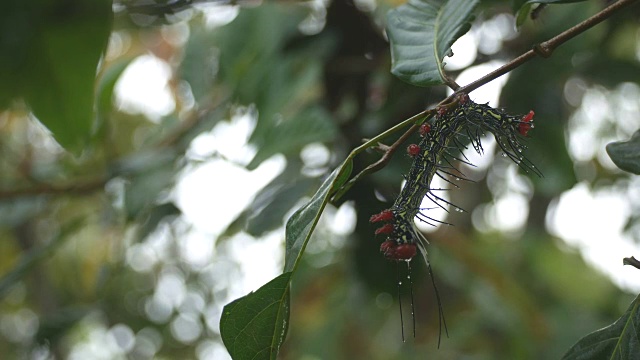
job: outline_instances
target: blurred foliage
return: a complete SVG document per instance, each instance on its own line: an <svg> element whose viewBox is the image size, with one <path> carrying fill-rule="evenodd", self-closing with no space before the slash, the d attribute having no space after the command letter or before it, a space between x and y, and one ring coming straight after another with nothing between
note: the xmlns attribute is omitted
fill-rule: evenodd
<svg viewBox="0 0 640 360"><path fill-rule="evenodd" d="M381 258L368 217L390 205L411 159L398 153L383 170L363 178L336 203L324 207L331 182L323 182L365 138L370 138L445 98L445 87L417 88L390 75L391 57L383 29L387 10L402 4L396 1L362 2L335 0L328 4L191 1L7 1L0 17L0 235L0 352L3 358L119 358L142 359L226 358L219 327L223 305L247 292L241 285L247 270L242 258L275 234L284 243L285 217L310 198L310 205L291 219L305 219L297 237L287 239L287 269L293 269L292 286L276 302L291 315L280 359L514 358L521 359L559 358L584 335L617 321L637 320L634 297L584 261L580 251L551 233L549 222L559 198L579 183L629 196L628 235L633 238L640 210L632 204L634 179L610 163L604 149L607 143L629 139L640 126L637 118L640 65L637 56L638 6L634 6L558 48L549 59L536 59L511 72L500 95L500 106L514 113L536 112L536 126L527 142L529 156L546 176L542 179L517 175L528 186L526 222L515 230L504 230L488 215L508 189L506 175L509 166L488 150L489 170L470 170L477 182L451 192L452 201L469 210L443 219L456 225L428 233L430 257L444 307L449 333L437 350L439 327L436 301L423 263L412 265L417 336L401 342L397 281L407 270ZM199 168L222 161L247 174L257 174L273 158L287 161L281 173L270 180L226 223L209 214L218 231L206 231L194 224L176 189ZM481 1L469 34L477 42L498 41L500 46L489 54L476 49L475 60L464 69L446 70L453 79L464 70L494 60L508 60L602 9L608 1L548 5L535 21L525 21L517 32L497 39L480 30L504 18L515 28L514 9L539 1ZM118 83L141 57L157 59L171 69L166 88L175 106L161 117L127 107L118 94ZM237 158L217 146L216 130L250 117L249 156ZM333 173L337 184L379 159L379 153L365 152L344 163L349 171ZM328 153L325 160L313 164L305 156L310 144L318 145ZM588 157L572 151L575 136L587 134L585 148L596 149ZM337 231L332 224L348 217L349 209L355 218L352 231ZM234 204L214 200L204 205L231 213ZM628 336L617 330L618 322L593 336ZM215 190L231 174L219 173L207 184ZM404 310L409 306L408 288L401 288ZM605 113L589 101L609 104ZM405 335L410 333L411 321L405 313ZM312 236L307 223L319 221ZM262 258L285 265L264 252ZM199 251L188 250L195 237ZM196 144L212 147L203 153Z"/></svg>
<svg viewBox="0 0 640 360"><path fill-rule="evenodd" d="M614 142L607 144L606 149L607 152L615 164L621 169L637 175L640 174L640 131L636 131L632 136L630 140L626 141Z"/></svg>

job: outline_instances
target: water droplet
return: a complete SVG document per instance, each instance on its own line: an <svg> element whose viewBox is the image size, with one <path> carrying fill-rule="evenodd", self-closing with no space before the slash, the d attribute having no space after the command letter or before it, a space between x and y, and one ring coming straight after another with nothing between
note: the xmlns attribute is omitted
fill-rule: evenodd
<svg viewBox="0 0 640 360"><path fill-rule="evenodd" d="M398 285L402 285L402 281L400 281L399 280Z"/></svg>
<svg viewBox="0 0 640 360"><path fill-rule="evenodd" d="M460 181L460 178L456 178L456 181Z"/></svg>

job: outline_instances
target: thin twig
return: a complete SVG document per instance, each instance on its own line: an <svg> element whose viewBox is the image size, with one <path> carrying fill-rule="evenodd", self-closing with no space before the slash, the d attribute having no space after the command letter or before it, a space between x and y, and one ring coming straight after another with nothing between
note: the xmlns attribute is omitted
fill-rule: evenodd
<svg viewBox="0 0 640 360"><path fill-rule="evenodd" d="M522 65L528 61L538 56L545 58L550 57L554 50L562 44L607 19L615 12L631 4L638 0L619 0L606 8L580 23L552 38L535 46L534 49L528 51L496 70L471 83L456 90L456 93L469 93Z"/></svg>
<svg viewBox="0 0 640 360"><path fill-rule="evenodd" d="M632 255L632 257L623 259L623 265L630 265L638 269L640 269L640 261L636 259Z"/></svg>

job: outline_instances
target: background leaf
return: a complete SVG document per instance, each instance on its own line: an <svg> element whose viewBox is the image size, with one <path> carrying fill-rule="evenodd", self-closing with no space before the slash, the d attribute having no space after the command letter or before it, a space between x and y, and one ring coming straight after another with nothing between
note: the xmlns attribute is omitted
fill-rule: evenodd
<svg viewBox="0 0 640 360"><path fill-rule="evenodd" d="M410 0L407 4L402 5L395 9L389 11L387 18L388 22L387 31L391 44L392 66L391 72L401 79L414 85L427 86L443 84L444 67L442 61L446 55L450 53L450 47L455 41L469 30L472 12L478 2L477 0L453 0L449 1L435 0Z"/></svg>
<svg viewBox="0 0 640 360"><path fill-rule="evenodd" d="M25 5L14 5L14 11L3 11L4 15L0 20L20 28L11 32L26 32L17 40L5 37L0 42L0 53L13 54L15 61L0 61L0 75L5 79L0 87L13 87L14 83L2 75L13 72L9 79L19 74L20 79L18 92L0 89L0 93L24 97L36 117L51 131L58 142L64 147L78 152L88 139L93 126L94 86L98 63L107 43L111 28L112 9L110 0L75 0L63 2L31 2ZM0 107L5 100L3 94L0 98ZM4 17L15 17L8 20Z"/></svg>
<svg viewBox="0 0 640 360"><path fill-rule="evenodd" d="M562 359L570 360L577 359L585 360L592 359L635 359L640 352L640 312L638 308L640 304L640 295L631 304L625 313L614 323L609 326L594 332L586 336L580 340L564 355Z"/></svg>
<svg viewBox="0 0 640 360"><path fill-rule="evenodd" d="M640 175L640 130L633 134L630 140L623 142L614 142L607 144L606 151L614 163L622 170L638 175Z"/></svg>
<svg viewBox="0 0 640 360"><path fill-rule="evenodd" d="M531 9L534 4L556 4L569 3L582 2L587 0L513 0L513 9L516 14L516 26L521 26L527 19Z"/></svg>

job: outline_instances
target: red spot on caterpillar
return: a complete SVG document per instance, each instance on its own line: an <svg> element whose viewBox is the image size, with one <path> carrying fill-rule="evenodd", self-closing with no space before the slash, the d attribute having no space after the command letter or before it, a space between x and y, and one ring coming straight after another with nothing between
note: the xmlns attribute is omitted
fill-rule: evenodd
<svg viewBox="0 0 640 360"><path fill-rule="evenodd" d="M437 115L440 117L444 116L447 112L447 108L444 106L441 106L437 107Z"/></svg>
<svg viewBox="0 0 640 360"><path fill-rule="evenodd" d="M394 228L393 224L385 224L385 225L377 229L375 232L376 235L381 234L390 234L392 233Z"/></svg>
<svg viewBox="0 0 640 360"><path fill-rule="evenodd" d="M462 94L460 95L459 96L459 102L462 106L463 105L470 101L470 99L468 95L466 94Z"/></svg>
<svg viewBox="0 0 640 360"><path fill-rule="evenodd" d="M390 258L392 258L395 252L397 245L394 240L387 240L381 244L380 249L381 253L383 253L385 257Z"/></svg>
<svg viewBox="0 0 640 360"><path fill-rule="evenodd" d="M530 130L532 126L531 123L533 119L534 113L535 115L534 111L530 111L528 114L523 117L520 124L518 129L520 134L524 136L527 136L528 131Z"/></svg>
<svg viewBox="0 0 640 360"><path fill-rule="evenodd" d="M372 223L384 221L388 221L392 220L394 216L392 211L390 210L385 210L377 214L371 216L369 221Z"/></svg>
<svg viewBox="0 0 640 360"><path fill-rule="evenodd" d="M419 154L421 150L419 146L415 144L412 144L407 147L407 151L410 156L415 156Z"/></svg>
<svg viewBox="0 0 640 360"><path fill-rule="evenodd" d="M415 244L402 244L395 247L394 251L387 257L394 260L408 260L414 257L417 252L417 248Z"/></svg>
<svg viewBox="0 0 640 360"><path fill-rule="evenodd" d="M419 132L421 136L424 136L431 131L431 126L428 124L422 124L419 129Z"/></svg>

